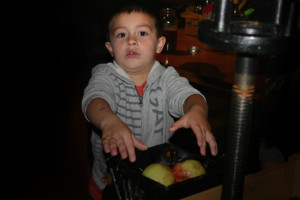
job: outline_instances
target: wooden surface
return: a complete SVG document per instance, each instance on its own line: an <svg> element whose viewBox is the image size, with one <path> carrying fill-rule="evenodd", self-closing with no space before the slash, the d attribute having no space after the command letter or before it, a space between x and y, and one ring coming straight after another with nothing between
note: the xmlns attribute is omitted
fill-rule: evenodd
<svg viewBox="0 0 300 200"><path fill-rule="evenodd" d="M243 200L281 200L286 199L282 197L284 193L283 186L283 181L285 177L287 167L287 163L285 163L275 167L265 170L249 175L245 177L244 191L244 195Z"/></svg>
<svg viewBox="0 0 300 200"><path fill-rule="evenodd" d="M276 166L269 169L264 170L245 176L245 182L244 187L243 200L287 200L293 197L297 197L300 198L300 152L289 157L288 162L280 164ZM220 185L215 187L187 197L181 200L221 200L222 185Z"/></svg>
<svg viewBox="0 0 300 200"><path fill-rule="evenodd" d="M235 53L226 51L212 50L208 49L208 47L200 42L196 37L185 34L184 29L179 29L177 32L177 45L176 47L177 51L169 54L157 54L157 60L164 64L170 65L179 68L189 73L194 74L194 76L202 75L218 79L229 83L233 82L236 57ZM191 46L195 46L200 47L200 52L193 55L188 53L187 49Z"/></svg>

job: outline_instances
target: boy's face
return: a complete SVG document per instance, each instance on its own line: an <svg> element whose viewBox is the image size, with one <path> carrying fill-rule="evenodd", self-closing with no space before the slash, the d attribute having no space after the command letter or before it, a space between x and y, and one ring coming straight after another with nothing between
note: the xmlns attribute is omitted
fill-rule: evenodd
<svg viewBox="0 0 300 200"><path fill-rule="evenodd" d="M105 46L116 61L126 72L130 73L134 73L143 72L143 70L150 70L154 63L156 58L156 53L160 53L162 50L166 40L165 37L158 38L156 29L154 19L148 15L140 12L133 12L129 13L122 13L114 17L110 24L109 28L110 36L110 42L106 42Z"/></svg>

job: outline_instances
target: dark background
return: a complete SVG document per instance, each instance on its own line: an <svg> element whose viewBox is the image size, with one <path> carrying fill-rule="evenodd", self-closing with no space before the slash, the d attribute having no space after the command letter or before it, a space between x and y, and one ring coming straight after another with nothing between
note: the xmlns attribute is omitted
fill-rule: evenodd
<svg viewBox="0 0 300 200"><path fill-rule="evenodd" d="M3 125L3 168L4 194L13 198L32 199L86 199L90 174L88 143L88 132L86 122L81 111L81 103L82 93L90 76L91 68L101 62L109 62L111 58L104 46L104 17L107 12L107 7L114 1L88 0L54 0L56 1L28 2L23 2L17 6L13 5L15 9L9 12L10 18L7 23L8 36L4 38L8 44L5 53L6 61L2 71L3 83L3 106L5 111Z"/></svg>
<svg viewBox="0 0 300 200"><path fill-rule="evenodd" d="M105 62L111 59L104 47L103 17L106 13L106 7L113 1L89 0L59 0L54 1L32 2L24 2L9 12L5 29L8 36L3 37L4 42L8 44L5 50L2 70L2 97L4 110L3 114L2 149L3 161L4 192L13 199L19 197L23 199L86 199L90 174L90 167L88 157L88 133L86 123L81 111L81 101L83 89L87 83L91 68L100 62ZM299 92L299 69L298 54L293 51L292 56L272 60L274 66L290 66L271 71L272 76L283 74L290 82L285 82L284 87L275 93L276 101L271 97L272 105L267 102L261 103L267 107L261 111L260 123L255 124L257 129L264 134L266 130L272 130L269 134L274 133L274 129L289 133L287 143L295 142L292 131L299 119ZM178 3L190 5L194 1L173 0ZM158 7L166 5L171 3L156 0ZM278 134L277 140L282 141L282 135ZM272 128L275 122L280 128ZM278 114L276 108L280 108L281 114ZM296 150L292 149L287 155Z"/></svg>

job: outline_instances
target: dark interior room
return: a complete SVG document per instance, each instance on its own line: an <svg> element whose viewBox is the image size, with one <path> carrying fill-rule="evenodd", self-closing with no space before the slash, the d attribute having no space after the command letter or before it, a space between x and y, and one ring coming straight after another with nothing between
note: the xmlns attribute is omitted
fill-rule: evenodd
<svg viewBox="0 0 300 200"><path fill-rule="evenodd" d="M88 186L91 175L90 129L81 109L81 102L84 90L90 77L92 68L99 63L111 62L112 58L104 46L105 38L103 29L107 6L115 0L106 1L98 0L65 0L45 3L41 3L34 9L28 9L29 21L20 27L24 33L25 46L20 47L22 54L18 60L18 75L11 78L10 82L15 83L12 91L14 98L9 100L15 111L9 115L9 137L11 142L9 149L9 160L6 165L10 173L3 172L8 177L6 194L14 199L47 200L83 200L88 198ZM299 22L295 29L294 44L285 52L279 55L269 54L257 56L256 89L253 105L252 125L250 131L247 173L254 173L262 170L259 155L260 145L263 140L269 145L278 147L283 153L283 162L287 162L289 156L300 151L297 138L299 134L300 110ZM191 46L198 37L189 35L186 44L178 45L176 52L168 57L164 54L158 56L159 61L167 65L175 65L180 75L184 76L196 87L203 92L207 99L209 107L208 119L221 147L225 145L229 121L232 83L234 79L234 67L236 60L236 54L229 50L215 49L197 41L197 45L201 45L200 52L192 54L186 50L186 45ZM169 7L175 8L178 20L179 42L181 35L186 35L187 20L182 13L189 7L194 7L198 0L154 0L158 8ZM250 16L255 20L262 19L268 22L268 18L263 11L269 8L269 0L261 1L253 0L248 2L247 8L255 7L255 12ZM211 63L201 63L201 69L197 68L202 59L212 55L220 56L211 58ZM180 61L175 60L179 57Z"/></svg>

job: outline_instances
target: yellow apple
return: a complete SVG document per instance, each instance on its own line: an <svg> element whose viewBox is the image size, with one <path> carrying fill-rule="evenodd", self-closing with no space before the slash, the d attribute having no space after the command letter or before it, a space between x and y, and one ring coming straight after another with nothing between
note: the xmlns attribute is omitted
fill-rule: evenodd
<svg viewBox="0 0 300 200"><path fill-rule="evenodd" d="M172 170L169 166L159 163L153 163L149 165L143 170L142 174L150 179L151 179L167 187L168 186L174 183L174 176L172 172Z"/></svg>
<svg viewBox="0 0 300 200"><path fill-rule="evenodd" d="M184 180L192 178L205 174L206 172L204 168L200 162L196 160L189 159L182 162L177 163L173 166L172 170L175 180L175 182L179 182Z"/></svg>

